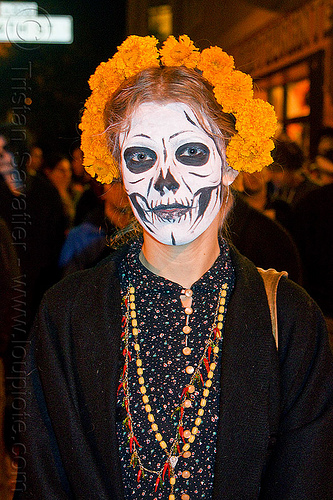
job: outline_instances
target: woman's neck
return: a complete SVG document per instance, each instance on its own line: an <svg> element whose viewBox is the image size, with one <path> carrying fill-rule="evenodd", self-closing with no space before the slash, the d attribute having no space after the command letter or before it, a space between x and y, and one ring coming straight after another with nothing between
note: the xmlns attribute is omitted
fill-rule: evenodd
<svg viewBox="0 0 333 500"><path fill-rule="evenodd" d="M162 277L179 284L185 288L189 288L202 276L209 270L214 263L220 252L218 237L218 227L219 219L215 220L199 237L189 244L176 246L162 244L152 237L148 233L144 232L144 241L140 256L140 260L145 267L155 274Z"/></svg>

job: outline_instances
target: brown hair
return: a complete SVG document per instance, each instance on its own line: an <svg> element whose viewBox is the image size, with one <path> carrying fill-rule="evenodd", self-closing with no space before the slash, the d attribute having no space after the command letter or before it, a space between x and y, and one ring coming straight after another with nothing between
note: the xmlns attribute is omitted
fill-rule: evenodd
<svg viewBox="0 0 333 500"><path fill-rule="evenodd" d="M118 162L120 161L119 135L127 130L130 124L131 117L139 105L150 102L159 103L178 102L188 105L196 116L198 122L206 133L213 136L218 148L223 155L226 144L235 131L232 116L224 113L215 99L211 85L195 70L184 67L153 67L144 70L124 82L112 96L105 108L104 117L110 151Z"/></svg>

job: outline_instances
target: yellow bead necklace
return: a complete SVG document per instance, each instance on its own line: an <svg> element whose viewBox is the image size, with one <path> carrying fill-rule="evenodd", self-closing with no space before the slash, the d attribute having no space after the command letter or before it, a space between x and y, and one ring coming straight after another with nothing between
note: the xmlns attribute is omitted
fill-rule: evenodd
<svg viewBox="0 0 333 500"><path fill-rule="evenodd" d="M228 286L226 282L221 286L213 323L202 355L196 367L186 365L185 372L191 375L190 382L183 388L180 405L173 411L171 418L179 411L179 419L174 440L169 450L166 442L155 420L149 400L145 384L143 364L140 355L139 332L135 301L135 288L130 285L125 298L126 314L124 321L124 330L123 334L124 346L123 354L125 359L124 367L118 390L123 389L124 393L124 404L127 414L124 423L128 430L129 446L131 457L130 462L134 469L138 464L139 468L137 478L138 482L148 473L157 475L155 490L165 481L166 472L168 472L170 487L169 500L175 500L174 490L176 481L175 468L180 457L187 458L191 455L190 450L191 444L195 441L205 410L217 363L217 359L220 349L219 344L223 341L222 333L224 318L225 303ZM166 455L166 460L161 470L151 470L145 467L139 453L140 445L134 433L133 424L133 419L130 409L130 399L128 375L129 362L131 361L130 346L130 325L133 341L133 347L136 354L136 368L144 408L151 428L159 445ZM184 430L183 424L186 410L192 406L196 385L202 383L202 395L199 408L192 429ZM187 357L192 351L187 344L187 337L191 330L189 323L189 316L193 312L191 307L185 307L186 321L183 331L186 335L185 346L182 352ZM186 297L192 297L192 290L182 290L182 294ZM207 371L207 378L204 383L202 372L203 365ZM189 471L184 471L182 476L187 479L190 475ZM210 363L211 353L213 358Z"/></svg>

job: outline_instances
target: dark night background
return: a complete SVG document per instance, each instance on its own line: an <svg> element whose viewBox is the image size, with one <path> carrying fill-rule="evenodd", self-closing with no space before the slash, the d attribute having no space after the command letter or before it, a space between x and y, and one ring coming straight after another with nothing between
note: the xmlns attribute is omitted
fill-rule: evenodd
<svg viewBox="0 0 333 500"><path fill-rule="evenodd" d="M0 43L0 125L7 121L10 133L15 136L18 129L24 129L31 143L36 140L52 148L61 149L61 153L67 153L74 141L79 142L78 124L80 120L80 112L90 92L87 80L101 61L105 61L114 54L117 46L126 38L126 0L37 0L40 15L46 13L53 15L69 15L73 16L74 40L71 45L45 44L14 45L7 47ZM281 11L286 7L290 8L303 4L307 0L247 0L246 3ZM221 2L221 9L226 11L226 24L221 29L231 26L233 21L229 2ZM17 83L13 79L19 74L27 88L15 89ZM27 67L31 64L31 79L29 74L14 69ZM23 103L25 97L31 99L24 108ZM18 103L18 94L22 93Z"/></svg>
<svg viewBox="0 0 333 500"><path fill-rule="evenodd" d="M25 129L30 141L38 140L53 148L61 149L64 153L68 152L74 141L78 142L79 138L77 126L84 102L90 93L87 81L99 63L111 57L126 35L125 30L126 4L125 0L114 0L104 1L78 0L69 2L64 0L49 1L38 0L39 13L46 12L52 15L69 15L73 16L74 34L74 42L69 45L46 44L36 45L10 46L4 53L0 53L0 121L2 125L6 120L13 135L18 137L18 129ZM23 104L24 96L19 97L19 91L32 100L28 106ZM14 68L26 68L31 65L31 79L28 72ZM12 80L17 76L23 79L18 81ZM23 88L18 90L15 86Z"/></svg>

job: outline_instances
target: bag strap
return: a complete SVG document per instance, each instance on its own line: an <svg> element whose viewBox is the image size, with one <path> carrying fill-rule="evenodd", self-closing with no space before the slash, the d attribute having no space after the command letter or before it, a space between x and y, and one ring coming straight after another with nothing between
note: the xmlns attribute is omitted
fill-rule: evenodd
<svg viewBox="0 0 333 500"><path fill-rule="evenodd" d="M267 270L257 267L257 269L261 276L263 280L268 301L270 312L272 327L272 331L275 341L278 350L278 332L277 309L277 302L276 300L278 284L282 276L288 277L288 273L285 271L279 272L271 268Z"/></svg>

